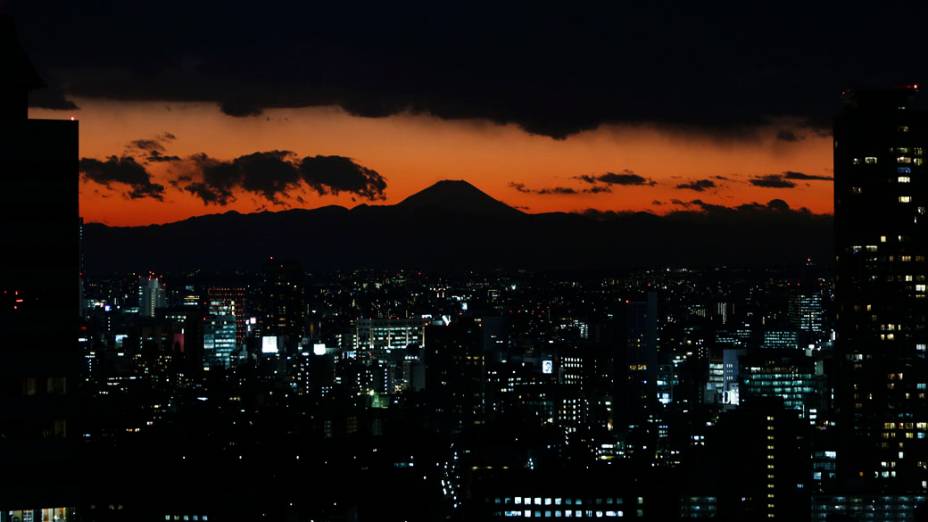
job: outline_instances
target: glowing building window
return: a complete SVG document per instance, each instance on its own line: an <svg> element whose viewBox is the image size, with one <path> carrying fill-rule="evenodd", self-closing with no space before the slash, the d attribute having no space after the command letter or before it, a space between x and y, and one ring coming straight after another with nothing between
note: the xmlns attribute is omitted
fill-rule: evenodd
<svg viewBox="0 0 928 522"><path fill-rule="evenodd" d="M898 201L901 203L910 203L911 201L911 196L899 196Z"/></svg>
<svg viewBox="0 0 928 522"><path fill-rule="evenodd" d="M911 179L909 176L899 176L896 180L900 183L910 183Z"/></svg>
<svg viewBox="0 0 928 522"><path fill-rule="evenodd" d="M864 160L865 164L872 165L874 165L878 163L878 157L868 156L864 158Z"/></svg>

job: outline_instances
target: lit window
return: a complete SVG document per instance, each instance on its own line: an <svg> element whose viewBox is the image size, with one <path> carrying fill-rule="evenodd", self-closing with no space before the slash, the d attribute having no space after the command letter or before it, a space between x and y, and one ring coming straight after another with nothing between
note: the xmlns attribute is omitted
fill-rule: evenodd
<svg viewBox="0 0 928 522"><path fill-rule="evenodd" d="M898 201L901 203L910 203L911 201L911 196L906 196L899 196Z"/></svg>
<svg viewBox="0 0 928 522"><path fill-rule="evenodd" d="M911 180L909 176L899 176L896 180L900 183L910 183Z"/></svg>
<svg viewBox="0 0 928 522"><path fill-rule="evenodd" d="M873 165L878 163L878 157L869 156L864 158L864 162L869 165Z"/></svg>

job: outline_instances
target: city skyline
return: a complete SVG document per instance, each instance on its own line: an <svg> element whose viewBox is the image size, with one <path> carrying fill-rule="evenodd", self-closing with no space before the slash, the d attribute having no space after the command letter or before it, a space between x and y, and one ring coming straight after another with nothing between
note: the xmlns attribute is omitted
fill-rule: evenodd
<svg viewBox="0 0 928 522"><path fill-rule="evenodd" d="M0 431L0 522L317 522L480 522L514 520L913 522L928 518L928 99L909 77L922 59L920 8L742 4L587 8L352 6L268 1L256 6L176 2L0 2L0 159L7 186L0 194Z"/></svg>

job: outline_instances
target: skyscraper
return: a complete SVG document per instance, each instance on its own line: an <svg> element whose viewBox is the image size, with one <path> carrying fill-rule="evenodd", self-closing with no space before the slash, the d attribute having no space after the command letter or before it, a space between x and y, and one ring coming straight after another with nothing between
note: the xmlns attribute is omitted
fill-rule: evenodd
<svg viewBox="0 0 928 522"><path fill-rule="evenodd" d="M217 287L208 289L207 317L204 327L203 347L204 351L204 367L217 366L230 367L234 353L243 348L244 330L245 321L243 305L244 299L244 290L240 288L233 288Z"/></svg>
<svg viewBox="0 0 928 522"><path fill-rule="evenodd" d="M73 497L73 475L47 472L51 469L71 469L79 430L75 425L78 408L75 392L79 382L80 355L77 342L79 313L78 218L78 126L77 122L27 119L27 92L43 85L18 43L11 18L0 16L0 62L3 66L3 79L0 83L0 154L4 159L3 173L4 187L0 192L0 220L4 224L0 240L0 330L4 333L0 371L0 460L7 471L0 475L0 504L69 502Z"/></svg>
<svg viewBox="0 0 928 522"><path fill-rule="evenodd" d="M210 314L218 313L229 314L235 316L236 334L235 338L236 348L244 348L246 331L245 289L241 287L227 286L211 287L207 290L207 295Z"/></svg>
<svg viewBox="0 0 928 522"><path fill-rule="evenodd" d="M838 393L841 433L848 437L837 459L845 477L858 484L882 491L907 492L928 490L928 389L928 347L928 294L925 289L928 282L928 170L924 163L928 140L928 113L916 107L918 90L915 85L897 89L846 93L844 109L836 119L834 130L837 349L840 362Z"/></svg>
<svg viewBox="0 0 928 522"><path fill-rule="evenodd" d="M285 343L288 348L292 348L298 345L303 331L304 311L304 292L303 283L304 275L301 265L294 261L286 261L270 258L265 266L262 324L262 334L287 338Z"/></svg>
<svg viewBox="0 0 928 522"><path fill-rule="evenodd" d="M165 307L167 303L164 290L158 277L153 274L149 274L140 278L139 285L139 314L145 317L155 317L156 309Z"/></svg>

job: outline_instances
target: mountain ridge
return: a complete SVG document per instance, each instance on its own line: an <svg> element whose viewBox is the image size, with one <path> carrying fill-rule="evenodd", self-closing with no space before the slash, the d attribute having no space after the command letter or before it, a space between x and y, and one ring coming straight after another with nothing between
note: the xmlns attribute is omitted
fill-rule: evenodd
<svg viewBox="0 0 928 522"><path fill-rule="evenodd" d="M197 216L170 223L133 227L112 227L95 222L84 226L84 251L88 273L102 273L151 270L162 272L208 268L222 271L258 267L268 255L300 260L308 270L369 268L475 269L500 268L621 270L644 266L759 265L801 264L808 257L827 264L831 262L832 217L786 208L782 202L731 208L707 206L663 216L643 212L525 213L497 200L463 180L439 182L393 205L360 205L350 209L338 205L273 212L242 213L234 211Z"/></svg>

